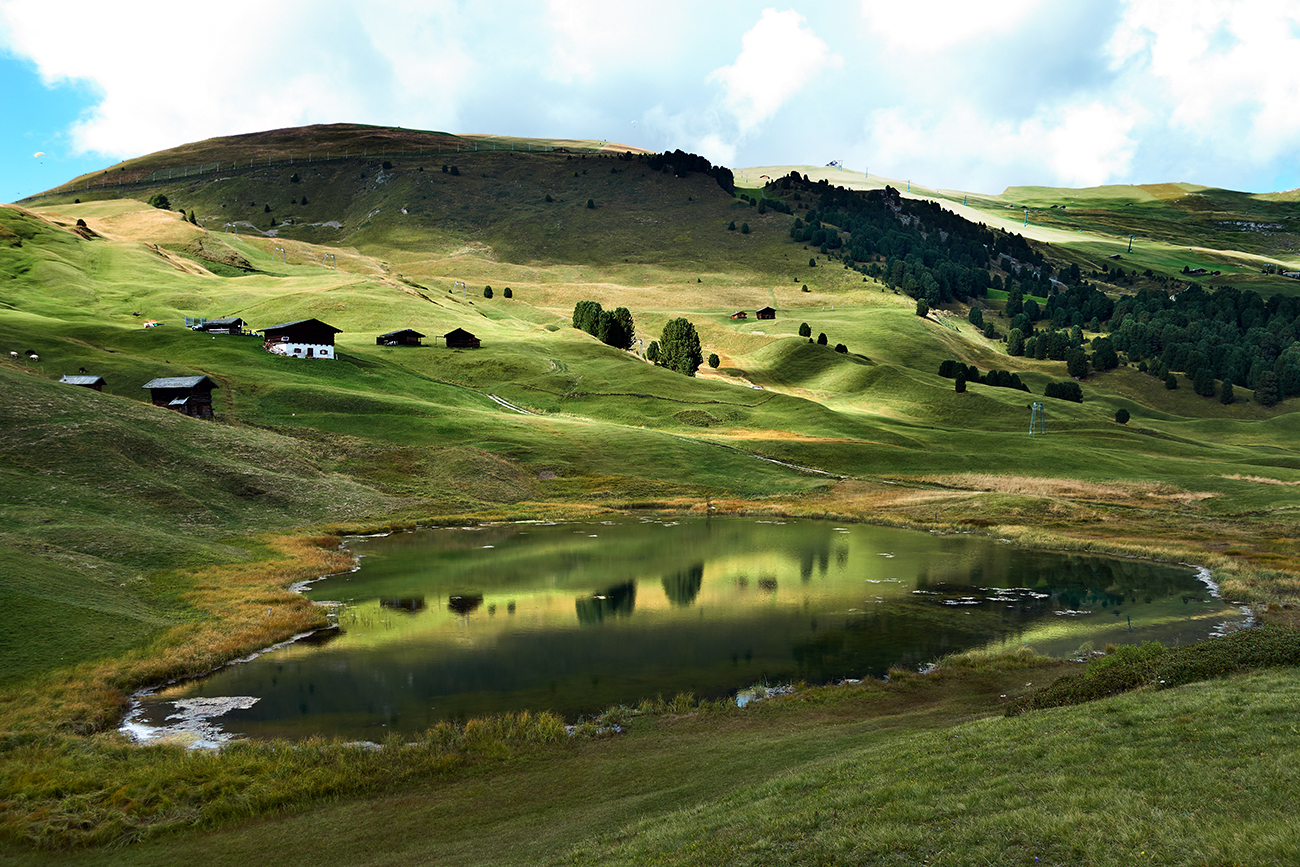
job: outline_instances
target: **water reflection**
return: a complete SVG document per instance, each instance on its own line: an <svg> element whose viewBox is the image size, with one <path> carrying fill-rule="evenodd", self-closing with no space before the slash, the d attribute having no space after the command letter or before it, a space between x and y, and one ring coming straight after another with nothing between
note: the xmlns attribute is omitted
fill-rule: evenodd
<svg viewBox="0 0 1300 867"><path fill-rule="evenodd" d="M1043 652L1063 654L1090 640L1097 646L1154 639L1168 644L1200 639L1236 613L1210 594L1190 569L1123 560L1026 552L986 539L807 521L789 522L730 519L661 521L630 519L614 522L439 529L352 542L363 558L360 571L318 582L309 595L343 602L339 638L321 647L290 647L156 696L150 713L159 720L175 709L170 702L191 696L258 696L259 702L230 711L225 722L237 731L268 736L326 733L373 740L394 729L417 731L438 721L525 709L552 709L571 718L616 704L685 691L717 697L760 682L823 681L883 675L891 665L919 666L946 654L986 645L1011 649L1027 643Z"/></svg>

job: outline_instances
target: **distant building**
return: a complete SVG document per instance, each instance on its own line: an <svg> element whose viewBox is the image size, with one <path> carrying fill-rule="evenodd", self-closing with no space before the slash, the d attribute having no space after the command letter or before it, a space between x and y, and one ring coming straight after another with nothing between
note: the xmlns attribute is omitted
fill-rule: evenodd
<svg viewBox="0 0 1300 867"><path fill-rule="evenodd" d="M445 344L449 348L480 348L480 340L472 334L460 328L458 328L444 335Z"/></svg>
<svg viewBox="0 0 1300 867"><path fill-rule="evenodd" d="M264 335L264 348L269 352L290 357L331 359L335 357L334 335L342 331L315 318L284 323L258 330Z"/></svg>
<svg viewBox="0 0 1300 867"><path fill-rule="evenodd" d="M380 335L376 338L376 344L382 346L421 346L421 341L426 335L410 329L404 329Z"/></svg>
<svg viewBox="0 0 1300 867"><path fill-rule="evenodd" d="M212 418L214 414L212 407L211 391L219 387L208 376L199 376L167 377L153 379L142 387L151 391L151 398L153 405L172 409L196 418Z"/></svg>
<svg viewBox="0 0 1300 867"><path fill-rule="evenodd" d="M756 318L762 320L774 320L776 316L776 310L768 305L767 307L759 308L756 312Z"/></svg>
<svg viewBox="0 0 1300 867"><path fill-rule="evenodd" d="M59 379L60 383L90 388L102 392L105 382L104 378L100 376L86 375L64 375Z"/></svg>
<svg viewBox="0 0 1300 867"><path fill-rule="evenodd" d="M244 334L247 324L242 318L233 317L207 320L193 329L211 334Z"/></svg>
<svg viewBox="0 0 1300 867"><path fill-rule="evenodd" d="M747 311L737 311L730 315L729 319L736 320L743 320L747 319Z"/></svg>

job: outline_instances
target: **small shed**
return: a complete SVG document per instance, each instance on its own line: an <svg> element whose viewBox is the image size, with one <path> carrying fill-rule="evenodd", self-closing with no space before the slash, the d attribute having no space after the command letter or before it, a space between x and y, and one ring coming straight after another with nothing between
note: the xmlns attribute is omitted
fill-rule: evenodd
<svg viewBox="0 0 1300 867"><path fill-rule="evenodd" d="M776 316L776 310L770 306L766 306L758 309L756 312L756 318L762 320L774 320Z"/></svg>
<svg viewBox="0 0 1300 867"><path fill-rule="evenodd" d="M379 335L376 339L376 344L382 346L421 346L421 341L426 335L411 329L404 329Z"/></svg>
<svg viewBox="0 0 1300 867"><path fill-rule="evenodd" d="M737 311L731 314L729 318L733 320L743 320L747 319L747 311Z"/></svg>
<svg viewBox="0 0 1300 867"><path fill-rule="evenodd" d="M269 352L289 357L334 359L335 355L334 335L342 331L317 319L308 319L283 323L259 330L264 336L264 348Z"/></svg>
<svg viewBox="0 0 1300 867"><path fill-rule="evenodd" d="M105 382L104 378L100 376L86 375L64 375L59 379L60 383L90 388L102 392Z"/></svg>
<svg viewBox="0 0 1300 867"><path fill-rule="evenodd" d="M480 348L480 339L462 328L458 328L444 335L444 340L448 348Z"/></svg>
<svg viewBox="0 0 1300 867"><path fill-rule="evenodd" d="M213 418L211 392L219 386L206 375L200 376L167 377L153 379L141 387L151 391L151 398L153 405L172 409L196 418Z"/></svg>
<svg viewBox="0 0 1300 867"><path fill-rule="evenodd" d="M195 329L210 334L233 334L237 335L246 333L247 323L241 318L233 317L206 320Z"/></svg>

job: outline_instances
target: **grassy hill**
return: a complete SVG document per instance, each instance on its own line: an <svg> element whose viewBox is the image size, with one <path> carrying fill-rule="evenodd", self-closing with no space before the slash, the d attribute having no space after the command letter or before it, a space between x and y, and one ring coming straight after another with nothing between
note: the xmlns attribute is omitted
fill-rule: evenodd
<svg viewBox="0 0 1300 867"><path fill-rule="evenodd" d="M26 794L1 808L5 839L93 840L54 795L67 751L117 750L108 734L125 692L165 677L191 674L319 623L322 615L283 590L290 580L348 566L328 550L329 533L429 521L538 517L634 508L750 510L887 522L948 532L984 528L1016 543L1207 563L1232 596L1278 610L1300 599L1294 490L1300 483L1300 417L1293 400L1265 409L1244 388L1230 407L1123 367L1086 378L1083 403L1048 400L1048 436L1029 439L1027 403L1066 376L1064 362L1015 357L968 322L961 302L918 318L914 300L789 237L796 215L754 206L703 174L656 171L618 146L595 142L508 140L338 125L216 139L133 160L0 212L0 579L10 623L0 639L0 774ZM1225 261L1293 261L1286 239L1227 226L1240 218L1292 226L1296 202L1174 185L1077 191L1016 189L963 206L1011 229L1006 204L1035 206L1051 261L1100 268L1121 234L1138 230L1164 247L1122 261L1179 274L1174 249L1197 243ZM184 328L185 317L241 316L255 328L313 316L340 328L336 361L304 361L267 354L256 337L207 335ZM691 379L649 364L641 356L669 319L686 316L721 364ZM144 381L192 373L213 378L216 421L199 421L149 405ZM630 308L640 342L630 353L605 346L569 324L578 300ZM946 359L1016 372L1034 394L973 384L961 395L936 370ZM376 335L409 327L431 336L421 348L376 346ZM474 332L483 348L451 351L436 339L457 327ZM57 382L82 368L107 380L103 394ZM992 295L984 313L1005 334L1004 296ZM1294 281L1268 276L1259 291L1284 293ZM729 318L768 304L777 320ZM161 192L174 210L151 208L143 201ZM798 335L805 322L828 346ZM639 860L636 847L607 856Z"/></svg>

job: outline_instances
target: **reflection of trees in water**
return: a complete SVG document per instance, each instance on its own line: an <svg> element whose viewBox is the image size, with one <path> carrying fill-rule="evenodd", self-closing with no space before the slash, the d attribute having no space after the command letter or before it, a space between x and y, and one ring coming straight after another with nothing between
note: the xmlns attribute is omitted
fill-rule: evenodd
<svg viewBox="0 0 1300 867"><path fill-rule="evenodd" d="M937 602L975 597L981 605L995 605L1028 613L1046 610L1069 610L1118 608L1126 604L1151 603L1157 599L1179 597L1191 593L1207 599L1208 592L1194 593L1203 587L1191 573L1180 569L1137 561L1112 560L1083 556L1046 556L1032 552L1021 552L1021 556L1008 559L993 551L989 557L970 566L965 583L957 576L947 572L942 579L931 578L927 566L920 567L915 589L924 597Z"/></svg>
<svg viewBox="0 0 1300 867"><path fill-rule="evenodd" d="M466 594L462 595L451 595L448 602L448 610L461 616L465 616L471 613L483 604L484 598L482 594Z"/></svg>
<svg viewBox="0 0 1300 867"><path fill-rule="evenodd" d="M635 605L636 585L633 580L612 587L590 597L579 598L574 602L579 622L583 624L598 624L607 617L619 616L626 617L632 613Z"/></svg>
<svg viewBox="0 0 1300 867"><path fill-rule="evenodd" d="M688 568L663 577L662 582L665 594L673 606L686 607L692 604L700 592L704 567L704 562L699 562Z"/></svg>
<svg viewBox="0 0 1300 867"><path fill-rule="evenodd" d="M777 591L778 584L777 579L771 576L765 576L759 578L757 583L759 588L764 591L769 593Z"/></svg>
<svg viewBox="0 0 1300 867"><path fill-rule="evenodd" d="M424 610L427 606L423 595L408 597L387 597L379 599L381 607L413 613Z"/></svg>

